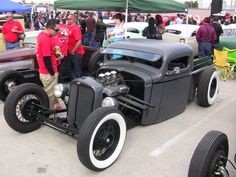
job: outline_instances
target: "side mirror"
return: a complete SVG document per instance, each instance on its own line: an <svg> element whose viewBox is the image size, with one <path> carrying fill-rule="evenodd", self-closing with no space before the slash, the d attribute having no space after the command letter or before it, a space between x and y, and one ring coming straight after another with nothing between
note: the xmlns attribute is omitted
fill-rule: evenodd
<svg viewBox="0 0 236 177"><path fill-rule="evenodd" d="M180 72L180 67L174 67L174 72L175 74L179 74Z"/></svg>
<svg viewBox="0 0 236 177"><path fill-rule="evenodd" d="M167 75L179 74L180 72L180 67L173 67L175 68L171 71L169 71L168 70Z"/></svg>

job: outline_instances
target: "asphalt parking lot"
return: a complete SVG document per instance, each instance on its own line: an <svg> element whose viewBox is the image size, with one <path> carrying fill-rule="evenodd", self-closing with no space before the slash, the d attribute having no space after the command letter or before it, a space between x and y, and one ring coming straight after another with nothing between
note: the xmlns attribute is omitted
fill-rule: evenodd
<svg viewBox="0 0 236 177"><path fill-rule="evenodd" d="M2 177L90 177L94 176L99 177L187 177L188 169L191 157L198 143L205 134L211 130L219 130L227 134L229 141L229 159L233 160L234 153L236 153L236 134L235 130L236 124L236 80L229 80L225 82L220 81L220 90L217 101L214 105L208 108L204 108L197 105L195 101L189 104L186 108L185 112L171 119L161 123L149 126L138 126L129 130L123 151L117 161L109 168L101 172L94 172L87 169L82 165L78 159L76 149L77 139L58 132L48 127L43 127L29 134L21 134L10 129L4 120L3 111L4 102L0 102L0 152L1 156L0 161L0 173ZM228 165L228 169L232 177L236 177L236 173L231 166Z"/></svg>

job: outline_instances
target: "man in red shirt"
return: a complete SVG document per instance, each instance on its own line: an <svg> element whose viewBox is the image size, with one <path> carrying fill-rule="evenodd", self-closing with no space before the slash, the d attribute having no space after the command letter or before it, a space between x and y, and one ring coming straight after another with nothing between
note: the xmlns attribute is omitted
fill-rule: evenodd
<svg viewBox="0 0 236 177"><path fill-rule="evenodd" d="M80 28L77 24L77 19L75 15L74 14L70 14L67 18L67 23L69 27L68 43L68 47L69 55L68 57L70 65L70 76L72 80L81 76L82 74L81 68L81 64L84 53L84 49L82 43L82 36Z"/></svg>
<svg viewBox="0 0 236 177"><path fill-rule="evenodd" d="M4 39L6 44L6 48L7 50L9 49L20 48L20 40L19 36L25 33L21 25L18 21L14 21L13 18L13 14L9 12L7 13L6 14L6 21L3 25L2 29L3 39Z"/></svg>
<svg viewBox="0 0 236 177"><path fill-rule="evenodd" d="M44 90L47 92L50 102L50 109L53 109L55 104L57 100L54 94L54 87L58 82L58 75L57 62L56 53L55 55L56 50L54 41L53 37L57 35L57 33L59 30L58 20L56 19L49 19L46 25L46 29L39 34L37 38L37 46L36 53L39 69L40 79L44 86Z"/></svg>
<svg viewBox="0 0 236 177"><path fill-rule="evenodd" d="M58 43L54 45L56 45L60 47L60 49L61 55L59 59L61 59L57 61L58 66L58 70L59 74L58 81L59 83L63 83L66 75L69 71L69 65L68 67L69 62L67 61L68 51L68 36L69 30L67 25L62 23L59 24L60 28L60 29L55 38L55 40L56 38Z"/></svg>
<svg viewBox="0 0 236 177"><path fill-rule="evenodd" d="M196 39L198 43L198 50L199 58L202 58L208 56L210 58L212 55L212 48L213 44L216 40L217 39L215 30L210 24L210 18L206 17L204 20L204 24L200 26L200 27L197 32L196 37Z"/></svg>

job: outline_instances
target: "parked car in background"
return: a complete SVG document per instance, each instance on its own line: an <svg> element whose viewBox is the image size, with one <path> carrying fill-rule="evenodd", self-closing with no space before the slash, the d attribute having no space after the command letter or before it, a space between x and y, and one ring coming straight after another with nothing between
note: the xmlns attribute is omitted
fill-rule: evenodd
<svg viewBox="0 0 236 177"><path fill-rule="evenodd" d="M124 25L126 26L127 30L126 35L125 33L126 38L142 38L144 39L147 38L142 36L142 32L144 29L144 28L148 26L148 23L146 22L128 22L128 23ZM115 41L114 38L114 36L112 36L112 37L106 40L104 40L103 47L105 47L109 44ZM109 28L107 28L107 32L112 32L115 26L115 24L113 24L114 26L109 25ZM111 22L110 24L112 24Z"/></svg>
<svg viewBox="0 0 236 177"><path fill-rule="evenodd" d="M224 32L223 36L220 37L220 48L221 50L224 46L225 47L229 49L236 49L236 24L229 24L231 25L223 26L222 27Z"/></svg>
<svg viewBox="0 0 236 177"><path fill-rule="evenodd" d="M195 57L198 56L198 44L196 40L196 33L199 28L199 26L197 25L177 24L173 25L170 25L165 27L166 29L165 33L163 35L163 40L167 41L171 41L185 43L191 46L193 53Z"/></svg>
<svg viewBox="0 0 236 177"><path fill-rule="evenodd" d="M129 38L147 38L145 37L142 36L142 32L144 29L144 28L148 26L148 23L146 22L129 22L126 24L127 30L126 37Z"/></svg>
<svg viewBox="0 0 236 177"><path fill-rule="evenodd" d="M23 46L26 47L33 47L35 46L37 41L37 37L42 30L37 30L39 31L27 31L25 32L25 36L23 42Z"/></svg>
<svg viewBox="0 0 236 177"><path fill-rule="evenodd" d="M4 102L6 98L9 93L13 90L14 90L16 86L25 82L29 82L40 83L37 70L38 67L35 52L35 48L19 48L21 49L16 49L4 51L5 52L0 52L0 100Z"/></svg>
<svg viewBox="0 0 236 177"><path fill-rule="evenodd" d="M176 25L172 25L166 26L166 31L163 35L163 40L170 41L181 42L190 45L193 50L193 53L195 57L198 56L198 44L196 40L196 33L199 27L198 25L174 24ZM225 26L226 25L222 25L223 30L224 32L223 36L220 36L220 40L219 47L220 51L223 47L225 47L229 49L236 49L236 24L232 24Z"/></svg>

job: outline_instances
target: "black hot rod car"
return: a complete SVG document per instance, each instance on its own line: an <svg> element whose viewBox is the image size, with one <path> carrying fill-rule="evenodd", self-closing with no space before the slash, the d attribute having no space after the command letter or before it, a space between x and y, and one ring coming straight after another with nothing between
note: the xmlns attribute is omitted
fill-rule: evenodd
<svg viewBox="0 0 236 177"><path fill-rule="evenodd" d="M121 152L126 138L127 124L131 120L142 125L148 125L160 122L168 119L183 112L188 102L194 99L196 93L199 104L206 107L212 105L215 101L217 94L219 85L219 78L217 73L212 66L212 62L210 58L194 59L192 50L188 45L154 40L131 39L112 43L98 55L95 57L97 61L102 61L99 68L90 76L86 77L82 77L74 80L68 85L62 84L57 85L54 90L56 96L64 101L66 109L60 110L48 110L49 103L47 95L41 87L32 83L20 85L8 95L4 107L4 113L5 119L9 126L15 130L22 133L27 133L36 130L42 125L47 125L63 132L73 135L78 135L77 153L80 160L87 168L98 171L109 167L118 157ZM66 117L59 116L62 112L66 112Z"/></svg>

